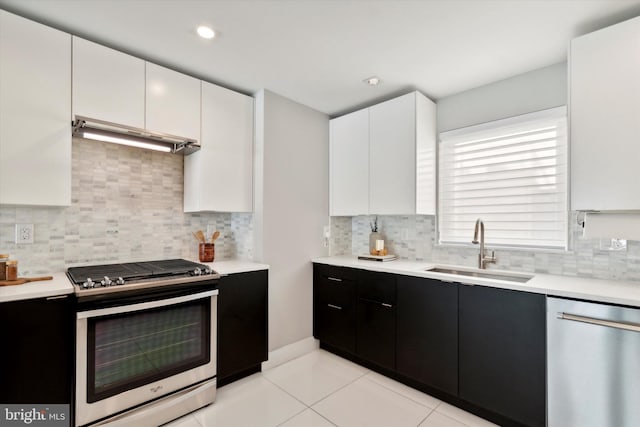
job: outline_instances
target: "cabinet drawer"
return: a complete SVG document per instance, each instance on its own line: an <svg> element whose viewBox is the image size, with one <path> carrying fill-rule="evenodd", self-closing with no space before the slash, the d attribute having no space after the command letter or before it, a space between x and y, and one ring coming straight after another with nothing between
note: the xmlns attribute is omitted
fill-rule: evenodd
<svg viewBox="0 0 640 427"><path fill-rule="evenodd" d="M329 303L344 308L353 306L355 301L356 283L356 270L344 268L319 265L314 265L314 298L316 302L324 304Z"/></svg>
<svg viewBox="0 0 640 427"><path fill-rule="evenodd" d="M360 271L360 278L358 284L358 298L361 299L374 301L387 304L396 305L396 276L392 274L366 271Z"/></svg>
<svg viewBox="0 0 640 427"><path fill-rule="evenodd" d="M314 272L315 278L322 279L326 279L336 281L335 279L356 281L358 277L358 270L356 269L345 267L332 266L321 264L314 264Z"/></svg>
<svg viewBox="0 0 640 427"><path fill-rule="evenodd" d="M349 281L335 282L328 281L319 283L316 287L315 297L317 302L324 303L330 303L344 307L350 307L353 305L355 298L355 283Z"/></svg>

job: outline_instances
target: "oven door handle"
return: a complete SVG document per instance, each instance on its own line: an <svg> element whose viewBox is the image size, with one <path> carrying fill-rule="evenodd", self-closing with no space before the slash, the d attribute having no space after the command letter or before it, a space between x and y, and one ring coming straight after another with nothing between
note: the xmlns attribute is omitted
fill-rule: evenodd
<svg viewBox="0 0 640 427"><path fill-rule="evenodd" d="M137 311L172 305L185 302L192 301L218 295L218 289L204 292L172 298L140 303L124 305L108 308L77 312L77 319L83 319Z"/></svg>

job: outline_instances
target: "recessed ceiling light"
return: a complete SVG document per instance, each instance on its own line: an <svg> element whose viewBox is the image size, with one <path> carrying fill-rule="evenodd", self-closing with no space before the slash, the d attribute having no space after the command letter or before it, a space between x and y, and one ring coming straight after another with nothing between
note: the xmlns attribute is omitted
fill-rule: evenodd
<svg viewBox="0 0 640 427"><path fill-rule="evenodd" d="M381 83L381 79L380 78L376 76L372 76L363 80L363 82L371 86L375 86Z"/></svg>
<svg viewBox="0 0 640 427"><path fill-rule="evenodd" d="M215 33L213 29L207 26L200 26L197 28L197 32L200 37L207 39L211 39L215 37Z"/></svg>

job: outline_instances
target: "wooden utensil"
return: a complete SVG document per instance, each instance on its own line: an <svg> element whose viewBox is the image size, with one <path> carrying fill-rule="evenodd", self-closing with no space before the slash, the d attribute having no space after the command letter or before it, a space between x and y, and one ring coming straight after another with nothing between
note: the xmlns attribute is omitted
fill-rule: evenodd
<svg viewBox="0 0 640 427"><path fill-rule="evenodd" d="M6 280L0 281L0 286L4 286L19 285L31 282L40 281L52 280L54 278L51 276L43 276L45 277L23 278L19 278L16 280Z"/></svg>
<svg viewBox="0 0 640 427"><path fill-rule="evenodd" d="M196 232L192 233L196 239L199 243L206 243L206 239L204 234L201 229Z"/></svg>
<svg viewBox="0 0 640 427"><path fill-rule="evenodd" d="M212 236L211 239L211 243L215 243L215 242L218 238L220 236L220 232L219 231L215 231Z"/></svg>

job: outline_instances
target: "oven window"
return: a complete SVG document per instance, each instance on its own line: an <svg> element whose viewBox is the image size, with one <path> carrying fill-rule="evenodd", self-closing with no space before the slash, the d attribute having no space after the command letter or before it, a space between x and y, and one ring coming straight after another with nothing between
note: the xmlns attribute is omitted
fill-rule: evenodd
<svg viewBox="0 0 640 427"><path fill-rule="evenodd" d="M88 319L88 367L87 396L89 402L94 402L163 378L206 364L210 361L210 309L211 297L185 303L147 310Z"/></svg>

